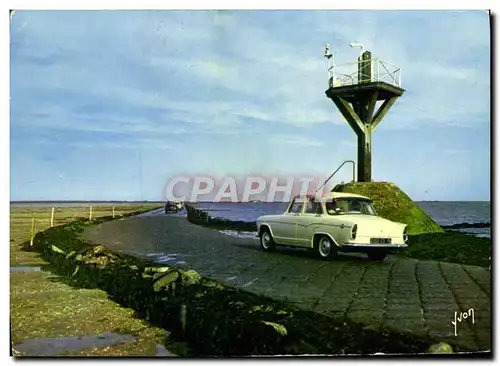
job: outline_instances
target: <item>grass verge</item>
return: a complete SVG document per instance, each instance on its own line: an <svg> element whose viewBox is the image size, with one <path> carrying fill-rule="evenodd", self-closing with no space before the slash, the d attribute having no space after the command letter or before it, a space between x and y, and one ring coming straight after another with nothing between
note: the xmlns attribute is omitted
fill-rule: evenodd
<svg viewBox="0 0 500 366"><path fill-rule="evenodd" d="M104 347L96 347L75 351L68 350L64 355L81 356L156 356L156 344L163 344L170 350L181 355L187 351L185 345L174 343L165 329L153 326L136 315L134 310L124 307L109 299L108 294L101 289L78 286L69 286L67 279L47 271L54 268L36 252L23 250L31 228L31 217L35 216L37 221L36 230L44 230L50 227L50 207L11 207L11 237L10 241L11 259L11 266L30 266L41 267L42 271L15 271L10 273L10 302L11 340L14 348L23 341L48 338L84 337L90 335L99 335L106 332L115 332L129 334L136 337L135 341ZM152 210L156 206L145 204L118 204L115 213L117 218ZM71 208L57 209L55 223L60 225L78 219L82 208ZM94 209L94 217L101 217L106 214L111 215L111 207L96 207ZM16 356L25 356L34 354L15 353Z"/></svg>

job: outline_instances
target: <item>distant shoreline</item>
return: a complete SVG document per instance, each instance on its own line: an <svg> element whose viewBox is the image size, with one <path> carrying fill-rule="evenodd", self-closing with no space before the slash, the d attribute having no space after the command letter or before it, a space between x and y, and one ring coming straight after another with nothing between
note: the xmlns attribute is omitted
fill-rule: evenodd
<svg viewBox="0 0 500 366"><path fill-rule="evenodd" d="M164 204L164 201L129 201L107 200L109 201L103 200L88 200L90 201L84 200L42 200L36 201L10 201L11 204L28 204L33 203L37 204L52 203L66 203L64 204L73 203L160 203Z"/></svg>
<svg viewBox="0 0 500 366"><path fill-rule="evenodd" d="M14 201L10 201L10 204L54 204L61 203L65 204L78 203L122 203L155 203L163 204L166 202L162 200L153 201L145 200L130 201L126 200L125 201L117 200L26 200L28 201L20 200L16 200ZM444 201L434 200L429 201L427 200L418 201L417 199L416 203L455 203L459 202L461 203L465 202L470 203L491 203L491 200L472 200L450 201L442 200ZM279 201L277 202L255 201L243 202L241 201L237 202L233 202L229 201L225 202L200 201L195 203L227 204L232 203L238 204L245 203L257 204L278 203L288 203Z"/></svg>

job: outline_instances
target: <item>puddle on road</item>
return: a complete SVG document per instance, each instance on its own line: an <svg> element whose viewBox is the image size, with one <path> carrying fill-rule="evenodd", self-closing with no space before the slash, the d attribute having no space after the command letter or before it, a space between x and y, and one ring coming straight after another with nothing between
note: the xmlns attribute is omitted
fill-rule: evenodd
<svg viewBox="0 0 500 366"><path fill-rule="evenodd" d="M165 213L165 209L164 208L160 208L155 210L136 215L135 217L147 217L168 216L177 216L186 217L187 215L185 210L184 209L180 211L176 212L171 212Z"/></svg>
<svg viewBox="0 0 500 366"><path fill-rule="evenodd" d="M177 357L179 356L167 350L163 345L159 344L157 344L156 347L156 352L157 350L156 356L159 357Z"/></svg>
<svg viewBox="0 0 500 366"><path fill-rule="evenodd" d="M183 257L187 257L187 255L183 254L171 253L173 254L157 253L151 253L146 255L146 256L151 257L157 257L153 259L153 260L158 263L164 263L172 261L177 261L176 264L186 264L186 262L182 261Z"/></svg>
<svg viewBox="0 0 500 366"><path fill-rule="evenodd" d="M231 236L241 238L249 239L253 239L257 240L258 238L256 237L257 233L257 232L242 231L230 230L219 230L220 233Z"/></svg>
<svg viewBox="0 0 500 366"><path fill-rule="evenodd" d="M171 261L177 260L179 259L178 257L182 255L174 254L168 254L170 255L166 255L160 256L156 258L156 262L161 263L165 263Z"/></svg>
<svg viewBox="0 0 500 366"><path fill-rule="evenodd" d="M24 356L54 356L69 351L80 351L89 348L112 346L127 342L132 342L137 340L137 337L131 335L125 334L107 332L99 335L86 336L82 337L41 338L37 339L29 339L13 347L15 351L19 352Z"/></svg>
<svg viewBox="0 0 500 366"><path fill-rule="evenodd" d="M170 255L166 255L158 256L155 261L159 263L165 263L170 261L177 260L178 255L176 254L168 254Z"/></svg>
<svg viewBox="0 0 500 366"><path fill-rule="evenodd" d="M148 257L159 257L164 255L164 253L150 253L145 255Z"/></svg>
<svg viewBox="0 0 500 366"><path fill-rule="evenodd" d="M95 335L80 337L43 338L27 340L13 347L13 354L19 356L54 356L59 355L64 352L79 351L86 349L108 347L138 340L138 337L127 334L123 334L110 332L106 332L99 335ZM177 357L177 355L169 351L161 344L156 344L156 356L161 357Z"/></svg>
<svg viewBox="0 0 500 366"><path fill-rule="evenodd" d="M231 276L233 277L227 277L225 281L230 282L230 286L235 286L243 288L246 288L252 285L257 281L258 281L258 278L254 278L251 280L244 283L236 276Z"/></svg>
<svg viewBox="0 0 500 366"><path fill-rule="evenodd" d="M259 278L254 278L254 279L246 283L241 286L243 288L245 288L251 285L257 281L258 279Z"/></svg>
<svg viewBox="0 0 500 366"><path fill-rule="evenodd" d="M29 272L33 271L38 272L42 270L40 266L11 266L10 268L10 272Z"/></svg>

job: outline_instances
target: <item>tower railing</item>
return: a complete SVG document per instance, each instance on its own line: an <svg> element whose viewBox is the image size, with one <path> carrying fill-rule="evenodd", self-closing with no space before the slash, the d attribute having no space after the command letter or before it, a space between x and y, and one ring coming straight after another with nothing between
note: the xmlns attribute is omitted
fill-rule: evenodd
<svg viewBox="0 0 500 366"><path fill-rule="evenodd" d="M329 87L336 87L354 85L369 82L384 82L395 86L401 88L401 75L402 71L401 68L382 59L372 59L370 60L361 60L352 63L337 65L332 65L329 69ZM359 73L359 70L367 67L371 67L371 79L362 79L363 73Z"/></svg>

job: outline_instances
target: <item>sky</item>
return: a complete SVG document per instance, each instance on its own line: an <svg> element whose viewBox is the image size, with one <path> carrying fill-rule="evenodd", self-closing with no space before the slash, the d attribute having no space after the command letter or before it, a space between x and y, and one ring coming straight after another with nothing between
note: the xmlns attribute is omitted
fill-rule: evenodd
<svg viewBox="0 0 500 366"><path fill-rule="evenodd" d="M179 175L244 176L249 174L329 176L345 159L356 160L356 136L325 92L328 82L323 44L329 43L337 64L355 63L360 48L349 48L349 42L361 42L373 55L401 67L403 93L372 135L372 180L394 182L414 200L490 200L490 34L488 13L481 11L331 11L17 11L11 21L10 66L11 200L163 200L166 182ZM351 168L346 165L334 178L335 183L351 180Z"/></svg>

